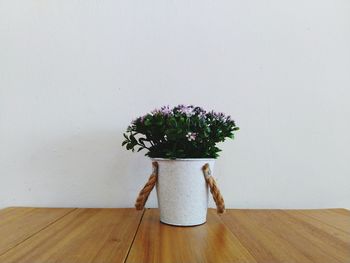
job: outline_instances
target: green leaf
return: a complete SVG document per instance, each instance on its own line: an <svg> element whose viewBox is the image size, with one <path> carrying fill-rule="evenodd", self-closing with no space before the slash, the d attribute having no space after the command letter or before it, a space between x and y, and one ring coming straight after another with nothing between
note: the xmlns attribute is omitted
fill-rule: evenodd
<svg viewBox="0 0 350 263"><path fill-rule="evenodd" d="M145 148L143 147L141 147L136 151L139 152Z"/></svg>
<svg viewBox="0 0 350 263"><path fill-rule="evenodd" d="M145 119L144 124L145 126L149 126L153 123L148 119L149 118Z"/></svg>
<svg viewBox="0 0 350 263"><path fill-rule="evenodd" d="M132 133L130 136L131 143L135 145L137 144L137 141L134 135Z"/></svg>
<svg viewBox="0 0 350 263"><path fill-rule="evenodd" d="M133 148L131 143L127 143L129 144L126 144L126 148L127 150L131 150Z"/></svg>

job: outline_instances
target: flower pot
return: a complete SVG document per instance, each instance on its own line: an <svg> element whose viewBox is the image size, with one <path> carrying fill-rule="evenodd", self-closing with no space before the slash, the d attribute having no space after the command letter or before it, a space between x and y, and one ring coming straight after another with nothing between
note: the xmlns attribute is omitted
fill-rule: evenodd
<svg viewBox="0 0 350 263"><path fill-rule="evenodd" d="M160 212L160 221L167 224L181 226L192 226L202 224L206 222L208 203L208 187L203 174L202 168L207 162L209 165L211 170L213 170L215 159L177 159L173 160L169 159L154 158L153 160L158 162L158 177L156 186L158 201Z"/></svg>

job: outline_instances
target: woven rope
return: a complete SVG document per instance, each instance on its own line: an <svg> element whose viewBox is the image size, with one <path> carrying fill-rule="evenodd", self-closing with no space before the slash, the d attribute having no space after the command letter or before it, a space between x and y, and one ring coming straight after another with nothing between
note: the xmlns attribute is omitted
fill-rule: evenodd
<svg viewBox="0 0 350 263"><path fill-rule="evenodd" d="M136 201L135 206L137 210L141 210L143 209L148 198L150 193L154 187L156 183L158 174L158 163L156 162L152 162L153 171L151 175L148 180L148 181L140 192L138 196Z"/></svg>
<svg viewBox="0 0 350 263"><path fill-rule="evenodd" d="M211 171L208 163L201 167L206 181L210 189L210 191L216 204L217 209L217 213L221 213L220 214L225 212L225 207L224 200L217 185L215 180L211 175ZM143 188L140 192L135 203L136 210L143 210L146 203L150 193L153 189L157 181L158 173L158 163L156 162L152 162L153 171L147 182Z"/></svg>
<svg viewBox="0 0 350 263"><path fill-rule="evenodd" d="M215 180L211 174L211 171L208 163L206 163L202 168L205 179L209 187L217 208L217 213L221 214L225 212L225 205L224 200L222 196Z"/></svg>

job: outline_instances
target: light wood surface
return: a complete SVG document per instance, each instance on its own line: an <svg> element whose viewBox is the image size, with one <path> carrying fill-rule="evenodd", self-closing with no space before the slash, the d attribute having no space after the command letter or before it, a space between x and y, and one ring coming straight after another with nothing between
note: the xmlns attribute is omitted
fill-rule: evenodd
<svg viewBox="0 0 350 263"><path fill-rule="evenodd" d="M237 236L247 250L260 262L315 262L319 263L346 262L350 262L350 235L344 231L338 230L336 226L331 226L313 218L312 215L324 212L326 213L331 212L333 217L333 211L313 210L315 211L277 210L229 210L222 218L223 222L227 225L233 234Z"/></svg>
<svg viewBox="0 0 350 263"><path fill-rule="evenodd" d="M213 209L209 209L206 224L194 227L175 227L159 223L159 211L155 209L147 209L143 211L137 211L133 209L99 209L7 208L0 211L0 263L45 263L58 262L62 263L119 262L139 263L146 262L159 262L163 263L180 262L188 263L195 262L210 262L293 263L350 263L350 211L343 209L303 210L229 210L219 217Z"/></svg>
<svg viewBox="0 0 350 263"><path fill-rule="evenodd" d="M54 224L52 224L29 239L27 239L0 257L0 262L12 263L28 263L57 262L67 263L74 262L99 262L103 263L116 262L124 262L139 224L143 211L137 211L133 209L76 209Z"/></svg>
<svg viewBox="0 0 350 263"><path fill-rule="evenodd" d="M13 207L0 210L0 255L4 254L7 251L26 239L32 236L41 230L74 210L75 209L63 208L58 209L46 208L42 208L38 209L34 208L11 208Z"/></svg>
<svg viewBox="0 0 350 263"><path fill-rule="evenodd" d="M219 217L214 210L209 210L206 224L194 227L175 227L159 223L159 210L148 209L145 212L143 219L128 257L127 262L137 263L142 262L203 262L256 262L235 236L233 235L221 221Z"/></svg>

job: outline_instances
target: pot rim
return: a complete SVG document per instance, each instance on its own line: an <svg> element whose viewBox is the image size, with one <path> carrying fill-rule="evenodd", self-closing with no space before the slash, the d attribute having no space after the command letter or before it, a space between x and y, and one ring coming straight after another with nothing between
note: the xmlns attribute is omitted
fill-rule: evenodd
<svg viewBox="0 0 350 263"><path fill-rule="evenodd" d="M213 158L178 158L174 159L164 158L150 158L151 160L158 161L214 161L217 159Z"/></svg>

